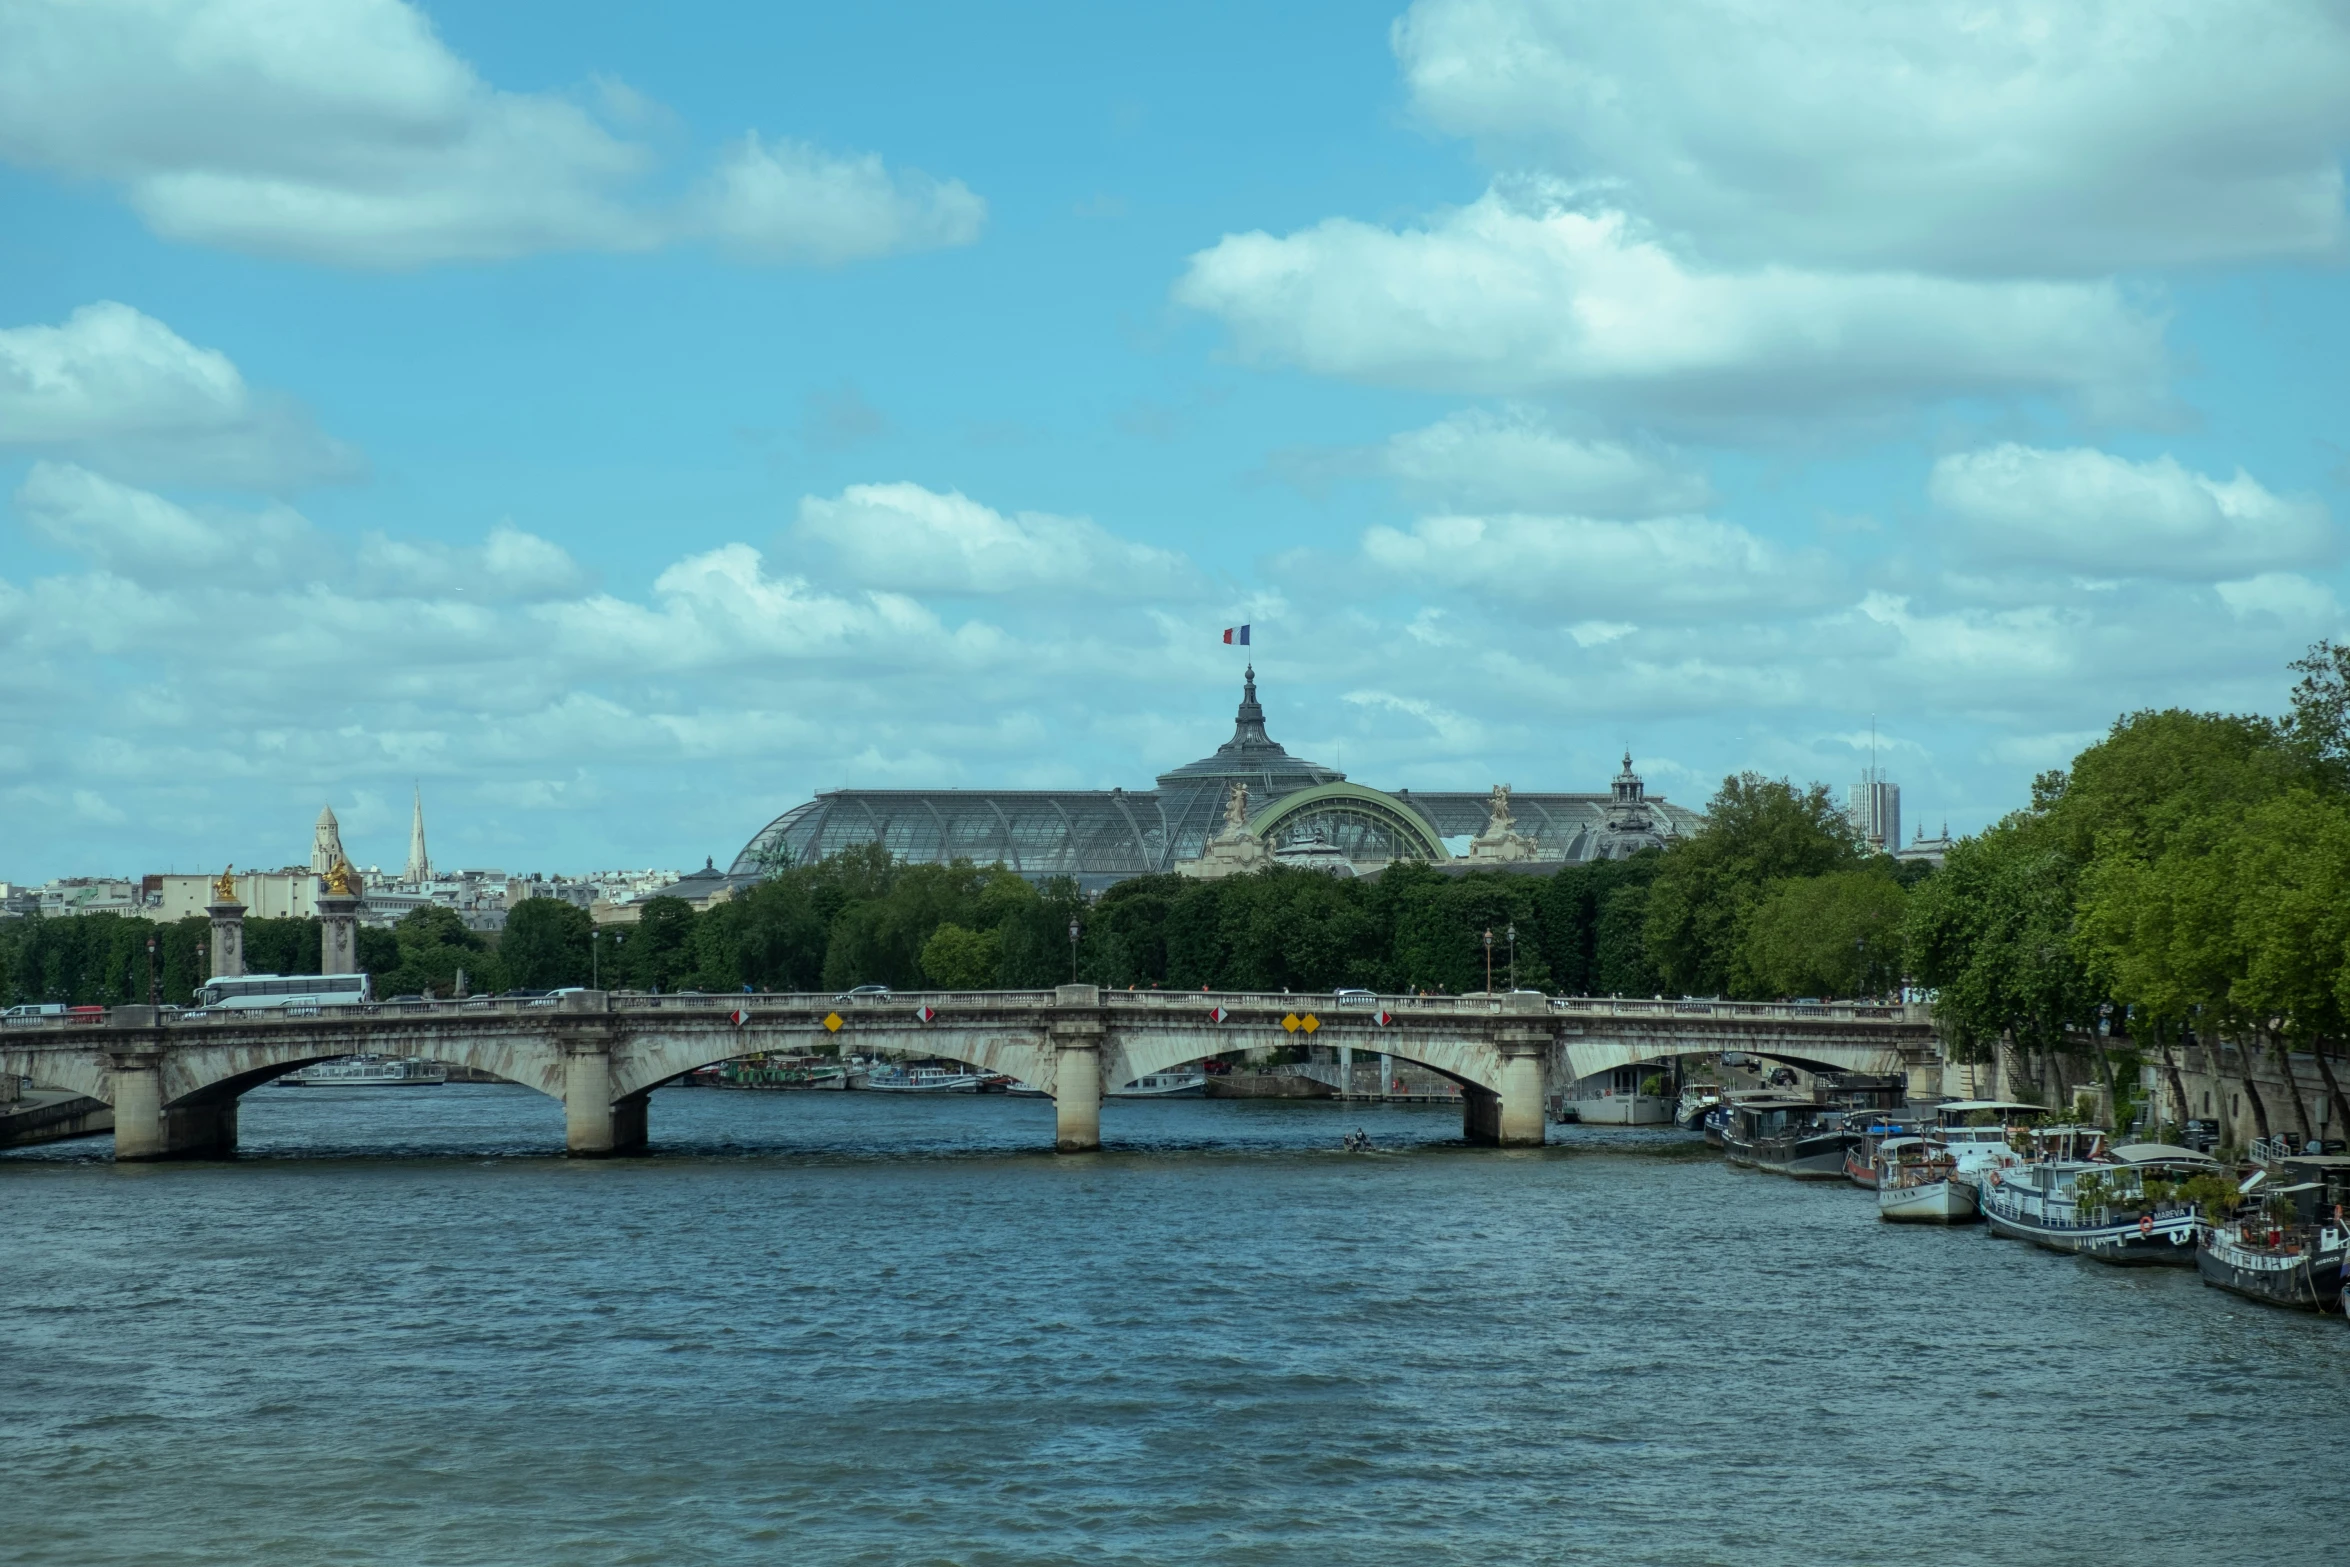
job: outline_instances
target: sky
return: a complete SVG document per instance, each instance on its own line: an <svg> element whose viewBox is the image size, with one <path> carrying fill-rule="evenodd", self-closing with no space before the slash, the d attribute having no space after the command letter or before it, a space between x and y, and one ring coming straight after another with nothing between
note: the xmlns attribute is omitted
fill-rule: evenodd
<svg viewBox="0 0 2350 1567"><path fill-rule="evenodd" d="M400 865L419 788L437 863L524 872L723 863L774 815L828 787L1137 787L1224 740L1251 655L1275 738L1374 787L1600 791L1627 750L1655 793L1697 806L1736 770L1850 787L1875 750L1914 827L1980 830L2125 712L2151 706L2278 712L2306 647L2344 634L2350 12L2329 0L1912 4L1423 0L1419 4L786 6L357 0L0 0L0 881L302 862L322 803L357 861Z"/></svg>

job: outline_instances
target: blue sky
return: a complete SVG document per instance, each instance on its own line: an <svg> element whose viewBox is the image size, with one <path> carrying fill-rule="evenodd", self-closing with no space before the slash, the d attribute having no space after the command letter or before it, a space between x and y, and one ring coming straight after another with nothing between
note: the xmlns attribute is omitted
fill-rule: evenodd
<svg viewBox="0 0 2350 1567"><path fill-rule="evenodd" d="M1140 785L1224 736L1239 673L1217 630L1249 620L1276 737L1385 787L1599 789L1626 747L1659 792L1696 804L1737 768L1849 784L1875 725L1912 823L1981 827L2124 710L2152 704L2276 709L2299 651L2340 632L2350 330L2342 275L2350 26L2326 3L1626 7L1539 0L1280 7L731 7L28 0L0 12L0 880L299 859L319 802L333 802L359 858L399 861L411 782L423 786L438 859L526 871L719 859L818 786Z"/></svg>

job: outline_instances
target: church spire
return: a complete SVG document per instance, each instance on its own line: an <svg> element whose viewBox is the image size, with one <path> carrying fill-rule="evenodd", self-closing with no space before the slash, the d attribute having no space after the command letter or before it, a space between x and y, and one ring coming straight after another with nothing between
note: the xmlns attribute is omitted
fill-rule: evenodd
<svg viewBox="0 0 2350 1567"><path fill-rule="evenodd" d="M432 874L427 848L421 808L420 783L415 790L411 837L407 862L403 872L403 881L415 885L420 885L430 880Z"/></svg>

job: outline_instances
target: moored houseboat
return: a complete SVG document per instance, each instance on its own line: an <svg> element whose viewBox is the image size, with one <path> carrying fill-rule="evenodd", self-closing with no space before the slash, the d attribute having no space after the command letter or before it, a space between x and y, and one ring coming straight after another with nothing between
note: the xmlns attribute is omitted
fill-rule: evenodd
<svg viewBox="0 0 2350 1567"><path fill-rule="evenodd" d="M855 1086L877 1092L916 1093L977 1093L988 1075L956 1066L921 1065L891 1067L873 1071Z"/></svg>
<svg viewBox="0 0 2350 1567"><path fill-rule="evenodd" d="M1884 1138L1875 1151L1877 1197L1881 1220L1948 1224L1972 1221L1978 1216L1977 1188L1956 1179L1956 1158L1936 1139L1913 1135Z"/></svg>
<svg viewBox="0 0 2350 1567"><path fill-rule="evenodd" d="M1674 1120L1675 1101L1671 1094L1672 1069L1669 1063L1649 1063L1620 1066L1578 1079L1563 1094L1558 1118L1563 1122L1603 1125L1667 1125Z"/></svg>
<svg viewBox="0 0 2350 1567"><path fill-rule="evenodd" d="M2126 1145L2106 1152L2102 1130L2066 1126L2037 1133L2049 1156L2018 1167L1987 1171L1980 1187L1980 1208L1994 1234L2027 1240L2047 1248L2120 1265L2195 1265L2196 1215L2193 1205L2165 1189L2174 1183L2217 1168L2212 1159L2183 1148L2157 1144Z"/></svg>
<svg viewBox="0 0 2350 1567"><path fill-rule="evenodd" d="M1856 1184L1868 1189L1876 1189L1881 1181L1876 1156L1881 1146L1891 1139L1917 1136L1923 1128L1920 1123L1903 1112L1873 1109L1853 1112L1846 1117L1846 1129L1852 1135L1844 1153L1844 1173Z"/></svg>
<svg viewBox="0 0 2350 1567"><path fill-rule="evenodd" d="M1844 1127L1845 1111L1823 1108L1808 1099L1778 1097L1746 1099L1733 1104L1724 1137L1725 1157L1732 1163L1798 1179L1838 1180L1844 1177L1843 1158L1849 1135Z"/></svg>
<svg viewBox="0 0 2350 1567"><path fill-rule="evenodd" d="M2350 1156L2300 1156L2277 1161L2272 1182L2265 1171L2246 1188L2247 1203L2233 1218L2203 1223L2198 1236L2196 1262L2204 1283L2268 1304L2317 1312L2343 1311L2350 1280L2345 1273L2345 1258L2350 1252L2350 1223L2344 1219L2344 1201L2350 1197Z"/></svg>

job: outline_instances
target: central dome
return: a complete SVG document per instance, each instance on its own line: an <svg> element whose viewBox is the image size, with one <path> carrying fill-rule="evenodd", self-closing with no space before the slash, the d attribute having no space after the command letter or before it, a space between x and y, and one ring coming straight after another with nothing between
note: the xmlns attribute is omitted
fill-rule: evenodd
<svg viewBox="0 0 2350 1567"><path fill-rule="evenodd" d="M1181 794L1211 790L1219 808L1231 782L1247 784L1253 806L1298 790L1344 780L1342 773L1288 753L1266 733L1263 710L1257 698L1252 664L1245 673L1243 698L1237 710L1234 735L1210 755L1162 774L1156 779L1161 789Z"/></svg>

